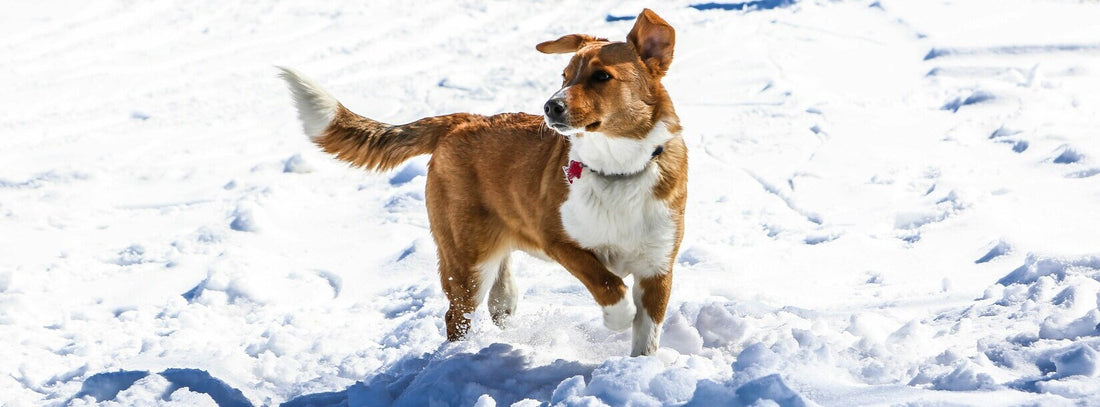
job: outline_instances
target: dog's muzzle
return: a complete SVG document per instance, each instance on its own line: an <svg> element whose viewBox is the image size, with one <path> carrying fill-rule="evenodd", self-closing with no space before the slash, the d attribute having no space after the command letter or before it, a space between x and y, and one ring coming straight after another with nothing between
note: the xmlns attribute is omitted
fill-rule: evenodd
<svg viewBox="0 0 1100 407"><path fill-rule="evenodd" d="M550 99L544 106L544 111L547 117L553 121L560 121L564 115L565 111L565 105L563 101L559 99Z"/></svg>
<svg viewBox="0 0 1100 407"><path fill-rule="evenodd" d="M544 112L547 124L547 125L557 130L562 131L569 129L570 127L567 122L566 106L563 100L559 98L552 98L544 104Z"/></svg>

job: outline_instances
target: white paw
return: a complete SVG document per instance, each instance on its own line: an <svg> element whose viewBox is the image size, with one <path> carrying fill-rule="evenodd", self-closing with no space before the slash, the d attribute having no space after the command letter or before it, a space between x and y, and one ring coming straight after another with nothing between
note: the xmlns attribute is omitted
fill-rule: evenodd
<svg viewBox="0 0 1100 407"><path fill-rule="evenodd" d="M631 326L636 312L636 308L633 302L628 296L624 296L620 301L612 305L603 307L603 311L604 323L607 328L614 331L621 331L625 330Z"/></svg>
<svg viewBox="0 0 1100 407"><path fill-rule="evenodd" d="M635 321L632 342L632 347L631 356L638 356L659 354L659 348L661 329L661 324L656 324L643 310L643 314Z"/></svg>

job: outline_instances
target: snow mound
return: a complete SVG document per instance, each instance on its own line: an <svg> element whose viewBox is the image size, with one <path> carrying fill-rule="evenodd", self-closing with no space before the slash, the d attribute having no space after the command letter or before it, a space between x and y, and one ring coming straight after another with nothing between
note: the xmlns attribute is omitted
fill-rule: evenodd
<svg viewBox="0 0 1100 407"><path fill-rule="evenodd" d="M978 371L972 363L967 362L963 362L950 372L937 377L931 381L933 388L938 390L959 391L968 391L986 389L994 389L996 385L995 381L989 374Z"/></svg>
<svg viewBox="0 0 1100 407"><path fill-rule="evenodd" d="M780 407L803 407L816 405L817 404L807 402L802 396L796 393L789 388L779 375L773 374L749 382L738 388L735 392L739 401L747 406L760 405L776 405ZM761 403L770 401L771 403Z"/></svg>
<svg viewBox="0 0 1100 407"><path fill-rule="evenodd" d="M1051 358L1055 366L1055 375L1059 377L1079 376L1094 377L1100 376L1100 354L1090 346L1086 344L1077 344L1062 352L1056 354Z"/></svg>
<svg viewBox="0 0 1100 407"><path fill-rule="evenodd" d="M596 366L558 360L543 364L535 363L529 351L499 343L490 345L474 353L449 353L445 351L400 360L384 368L382 373L342 391L304 395L286 402L283 407L322 406L409 406L432 405L466 406L483 405L513 405L530 401L558 406L659 406L710 403L725 405L751 405L771 400L781 406L805 406L813 404L791 389L779 375L773 373L779 364L779 356L757 345L743 352L735 366L736 374L717 381L705 378L709 363L700 357L678 357L670 363L660 357L614 358Z"/></svg>
<svg viewBox="0 0 1100 407"><path fill-rule="evenodd" d="M283 172L288 173L305 174L313 172L316 170L315 166L300 153L287 158L284 162Z"/></svg>
<svg viewBox="0 0 1100 407"><path fill-rule="evenodd" d="M1024 264L996 282L1001 285L1024 284L1034 284L1040 277L1051 276L1058 280L1063 280L1072 273L1094 274L1100 270L1100 256L1091 256L1072 259L1068 259L1029 255Z"/></svg>
<svg viewBox="0 0 1100 407"><path fill-rule="evenodd" d="M435 405L469 406L478 402L486 394L498 404L508 405L530 397L548 400L562 382L579 375L586 376L591 375L592 367L574 362L558 361L542 366L534 366L528 353L505 344L493 344L475 353L461 353L454 355L426 355L401 360L366 382L358 384L338 393L304 396L288 401L284 406L336 406L341 405L364 406L412 406Z"/></svg>
<svg viewBox="0 0 1100 407"><path fill-rule="evenodd" d="M245 201L238 204L231 215L229 226L232 230L244 232L259 232L263 230L269 222L262 208L258 204L251 202Z"/></svg>

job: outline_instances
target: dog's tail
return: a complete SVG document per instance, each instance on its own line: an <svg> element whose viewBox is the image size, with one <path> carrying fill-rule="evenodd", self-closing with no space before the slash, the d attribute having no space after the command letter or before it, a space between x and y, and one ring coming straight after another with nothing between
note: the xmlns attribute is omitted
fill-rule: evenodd
<svg viewBox="0 0 1100 407"><path fill-rule="evenodd" d="M372 170L383 171L391 169L412 157L433 152L440 138L462 123L468 122L478 116L467 114L455 114L425 118L414 122L402 125L389 125L356 114L347 109L316 83L293 69L277 66L282 72L278 75L287 81L306 134L311 140L325 151L353 165Z"/></svg>

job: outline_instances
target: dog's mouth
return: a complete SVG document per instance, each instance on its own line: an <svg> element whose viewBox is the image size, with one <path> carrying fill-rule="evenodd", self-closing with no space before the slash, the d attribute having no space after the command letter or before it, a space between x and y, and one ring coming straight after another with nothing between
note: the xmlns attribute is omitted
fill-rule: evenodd
<svg viewBox="0 0 1100 407"><path fill-rule="evenodd" d="M563 135L571 135L579 133L583 133L585 129L578 127L574 127L566 123L558 122L552 122L547 119L547 124L550 128Z"/></svg>
<svg viewBox="0 0 1100 407"><path fill-rule="evenodd" d="M596 121L582 127L575 127L563 122L557 122L546 120L546 124L552 129L564 135L568 135L595 131L600 128L602 121Z"/></svg>

